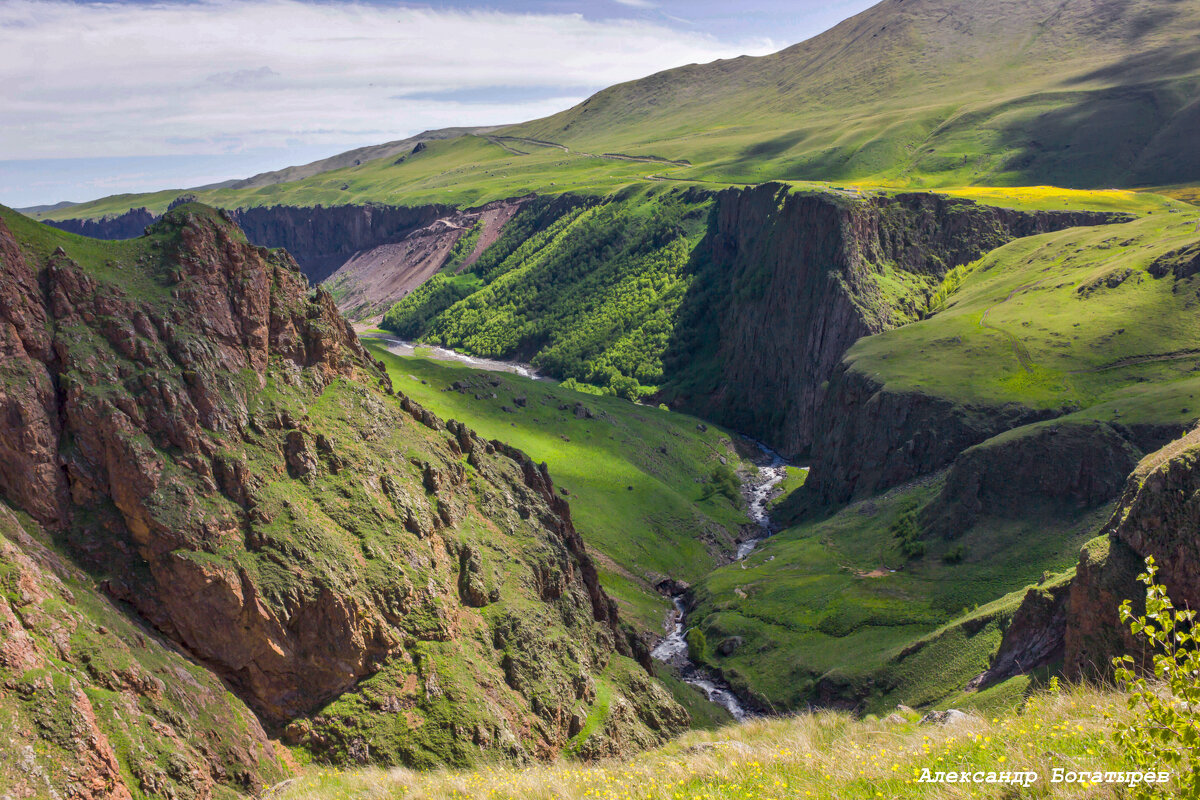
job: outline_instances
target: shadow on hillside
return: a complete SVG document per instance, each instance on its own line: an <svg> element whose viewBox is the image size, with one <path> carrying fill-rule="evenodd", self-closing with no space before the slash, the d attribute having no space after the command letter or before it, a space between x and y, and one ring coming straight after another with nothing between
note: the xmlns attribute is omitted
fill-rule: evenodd
<svg viewBox="0 0 1200 800"><path fill-rule="evenodd" d="M1016 153L997 168L1000 173L1017 173L1016 183L1082 188L1183 183L1200 180L1200 151L1193 145L1200 108L1177 83L1113 88L1068 96L1066 105L1032 117L1023 116L1000 131L1001 150Z"/></svg>

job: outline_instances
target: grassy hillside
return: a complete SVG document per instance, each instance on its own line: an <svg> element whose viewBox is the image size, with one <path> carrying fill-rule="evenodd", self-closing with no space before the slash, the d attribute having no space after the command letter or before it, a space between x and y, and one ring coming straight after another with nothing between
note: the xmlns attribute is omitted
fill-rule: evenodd
<svg viewBox="0 0 1200 800"><path fill-rule="evenodd" d="M563 143L574 148L650 154L693 162L672 176L755 182L770 178L877 179L920 185L1047 183L1078 187L1167 183L1200 178L1200 160L1187 143L1195 127L1200 51L1195 39L1200 13L1194 6L1163 0L1114 3L1092 0L1067 4L1044 0L999 4L973 0L947 5L929 0L887 0L824 33L773 55L686 66L607 89L568 111L510 129L517 135Z"/></svg>
<svg viewBox="0 0 1200 800"><path fill-rule="evenodd" d="M874 800L878 798L1003 798L1031 796L1049 798L1111 797L1104 787L1049 782L1053 767L1085 771L1129 769L1111 737L1112 723L1130 718L1122 695L1111 692L1077 689L1034 695L1019 706L1020 690L1014 696L952 727L918 725L913 714L861 719L829 711L788 718L756 721L707 733L693 733L636 758L583 766L567 763L529 769L505 768L476 772L448 771L420 774L405 770L309 771L282 789L281 800L334 800L383 797L534 800L631 800L702 798L709 800L766 800L788 798L820 798L824 800ZM979 784L965 787L917 782L925 768L935 771L1037 771L1040 777L1026 789L1000 784Z"/></svg>
<svg viewBox="0 0 1200 800"><path fill-rule="evenodd" d="M706 193L654 187L644 190L631 190L597 205L536 202L517 214L496 243L484 252L468 274L432 280L393 306L383 318L382 326L408 339L425 339L480 356L523 359L557 377L596 386L633 400L653 392L664 379L663 357L674 331L678 310L695 277L690 265L693 250L706 233L712 197Z"/></svg>
<svg viewBox="0 0 1200 800"><path fill-rule="evenodd" d="M1174 275L1175 263L1188 263L1179 253L1200 243L1197 214L1174 209L1127 224L1097 229L1074 229L1016 241L986 256L949 281L945 307L929 320L859 341L847 357L854 370L881 379L891 391L926 391L960 401L996 404L1015 402L1042 408L1089 408L1125 422L1176 418L1177 410L1168 410L1162 392L1171 392L1172 381L1193 375L1200 338L1200 324L1192 311L1191 274Z"/></svg>
<svg viewBox="0 0 1200 800"><path fill-rule="evenodd" d="M445 362L392 355L381 343L366 339L372 353L384 361L395 386L442 417L467 421L482 436L506 440L547 464L570 501L575 522L589 546L600 556L601 581L622 606L622 616L653 636L661 635L669 602L651 586L666 577L694 583L730 555L741 525L748 522L741 497L724 495L713 481L713 471L725 461L731 469L741 463L730 434L685 415L633 404L614 398L583 394L550 382L537 381L506 373L490 373Z"/></svg>
<svg viewBox="0 0 1200 800"><path fill-rule="evenodd" d="M918 706L947 701L988 667L1007 623L1027 589L1045 573L1069 570L1077 560L1080 547L1095 535L1111 507L1065 511L1059 508L1030 508L1017 518L983 518L952 541L931 540L924 555L914 560L905 555L896 531L936 497L942 481L934 478L847 506L829 518L790 527L768 540L743 562L714 571L695 589L696 605L691 617L705 636L705 660L720 670L730 683L769 708L792 709L814 702L883 711L898 703ZM722 644L732 640L738 644L724 655Z"/></svg>

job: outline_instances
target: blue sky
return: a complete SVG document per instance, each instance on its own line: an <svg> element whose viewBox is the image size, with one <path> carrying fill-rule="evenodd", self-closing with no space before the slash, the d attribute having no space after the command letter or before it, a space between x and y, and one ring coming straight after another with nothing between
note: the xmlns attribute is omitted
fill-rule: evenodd
<svg viewBox="0 0 1200 800"><path fill-rule="evenodd" d="M0 5L0 203L18 207L127 192L199 185L305 162L355 147L399 139L428 128L523 121L567 108L602 87L680 64L771 52L804 39L871 5L870 0L689 0L512 0L483 3L458 0L430 3L229 0L81 3L64 0L4 0Z"/></svg>

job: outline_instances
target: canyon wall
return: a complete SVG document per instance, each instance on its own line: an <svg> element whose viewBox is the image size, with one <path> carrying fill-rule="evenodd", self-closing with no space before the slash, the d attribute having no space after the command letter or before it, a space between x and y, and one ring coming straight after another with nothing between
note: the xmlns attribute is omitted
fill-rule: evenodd
<svg viewBox="0 0 1200 800"><path fill-rule="evenodd" d="M146 227L160 218L143 207L131 210L119 215L112 215L94 219L86 219L46 220L44 223L68 232L99 239L116 240L135 238L142 235Z"/></svg>
<svg viewBox="0 0 1200 800"><path fill-rule="evenodd" d="M251 243L259 246L287 249L313 284L320 283L358 252L403 239L410 234L454 212L450 206L432 205L412 207L370 204L359 205L301 207L285 206L257 207L233 210L229 212ZM62 230L100 239L127 239L141 236L146 227L159 218L142 207L120 215L94 219L71 219L45 223Z"/></svg>
<svg viewBox="0 0 1200 800"><path fill-rule="evenodd" d="M856 422L845 414L875 392L856 377L845 381L842 359L855 340L919 318L942 277L953 267L966 264L1013 239L1079 225L1101 224L1129 218L1125 215L1084 212L1021 212L928 193L908 193L860 197L852 193L798 192L778 183L723 191L717 195L710 231L695 253L697 277L691 297L685 301L680 316L688 338L679 337L667 360L673 367L669 390L677 405L762 440L786 456L809 455L833 462L842 472L874 469L868 465L848 467L826 451L853 448L871 458L885 458L896 442L858 441L862 435L843 430ZM905 437L942 413L942 408L911 408L907 398L886 401L897 407L881 420L873 407L869 427L882 423ZM930 443L919 470L942 463L999 428L979 420L985 430L954 433L945 445ZM1008 410L1008 426L1027 417L1024 411ZM848 475L830 479L844 485Z"/></svg>
<svg viewBox="0 0 1200 800"><path fill-rule="evenodd" d="M1195 534L1200 527L1200 431L1192 431L1144 457L1128 476L1115 509L1098 536L1083 547L1073 574L1050 589L1030 589L1005 633L1004 640L989 672L980 678L984 684L1061 659L1063 673L1071 680L1112 677L1112 658L1131 653L1146 667L1149 651L1119 618L1118 609L1124 600L1131 600L1136 614L1144 608L1145 587L1138 579L1147 556L1153 556L1160 570L1157 577L1178 608L1200 606L1200 541Z"/></svg>

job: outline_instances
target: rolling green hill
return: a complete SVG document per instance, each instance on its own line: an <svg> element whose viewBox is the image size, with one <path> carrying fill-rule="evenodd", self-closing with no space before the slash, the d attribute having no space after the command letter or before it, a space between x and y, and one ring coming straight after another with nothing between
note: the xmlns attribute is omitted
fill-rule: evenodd
<svg viewBox="0 0 1200 800"><path fill-rule="evenodd" d="M1156 0L1135 2L1022 0L940 3L927 0L887 0L812 39L772 55L687 66L607 89L568 111L511 129L512 134L558 142L583 150L654 154L671 159L689 159L695 166L672 175L747 182L775 179L875 180L920 185L989 184L1050 184L1078 187L1175 183L1200 177L1200 155L1186 145L1197 129L1200 70L1200 10L1193 4Z"/></svg>

